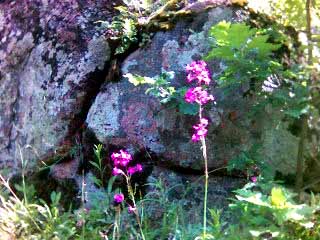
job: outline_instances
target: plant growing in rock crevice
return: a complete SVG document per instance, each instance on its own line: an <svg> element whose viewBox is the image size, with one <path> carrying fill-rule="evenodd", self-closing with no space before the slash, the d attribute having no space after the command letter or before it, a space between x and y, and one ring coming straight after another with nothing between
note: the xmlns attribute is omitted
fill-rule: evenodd
<svg viewBox="0 0 320 240"><path fill-rule="evenodd" d="M175 78L175 74L173 71L169 71L162 70L162 73L156 76L152 77L140 76L140 75L128 73L124 75L128 80L131 83L135 86L145 85L148 86L145 93L155 97L159 99L160 103L165 105L169 108L173 108L177 109L180 113L190 115L196 115L198 111L197 105L193 103L186 103L184 97L187 91L187 87L179 87L179 88L172 86L171 81Z"/></svg>
<svg viewBox="0 0 320 240"><path fill-rule="evenodd" d="M150 40L151 31L146 31L153 27L159 29L169 29L169 20L174 17L174 16L180 8L185 5L184 1L173 0L155 1L144 0L140 1L132 0L125 0L122 5L114 8L119 11L119 15L114 17L111 23L104 21L98 21L107 29L106 33L109 39L118 41L119 44L115 51L115 54L121 54L125 52L134 44L138 43L142 46ZM186 13L183 10L182 13Z"/></svg>

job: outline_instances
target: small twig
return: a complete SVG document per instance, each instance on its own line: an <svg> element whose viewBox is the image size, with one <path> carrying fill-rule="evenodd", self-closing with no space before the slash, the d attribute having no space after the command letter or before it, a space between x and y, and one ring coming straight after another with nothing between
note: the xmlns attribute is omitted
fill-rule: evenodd
<svg viewBox="0 0 320 240"><path fill-rule="evenodd" d="M305 190L319 183L320 183L320 178L314 181L309 184L308 184L301 189L304 190Z"/></svg>

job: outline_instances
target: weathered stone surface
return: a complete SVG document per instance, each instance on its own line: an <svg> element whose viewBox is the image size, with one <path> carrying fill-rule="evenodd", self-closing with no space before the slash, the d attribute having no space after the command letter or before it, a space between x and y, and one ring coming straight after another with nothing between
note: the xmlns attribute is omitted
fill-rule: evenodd
<svg viewBox="0 0 320 240"><path fill-rule="evenodd" d="M282 123L278 121L278 124L273 123L273 127L269 126L270 128L266 130L264 134L263 153L262 153L265 158L266 163L268 164L271 170L275 172L277 171L285 175L291 174L295 174L296 170L296 161L298 153L299 138L291 134L287 129L287 124Z"/></svg>
<svg viewBox="0 0 320 240"><path fill-rule="evenodd" d="M99 141L107 145L114 145L139 150L147 149L155 153L166 165L198 170L203 169L203 162L200 145L191 142L192 127L197 121L197 117L183 115L178 113L176 109L169 109L160 104L158 100L145 94L146 87L135 87L124 78L117 83L110 83L104 86L90 110L86 121L90 130L94 132ZM276 112L265 112L266 115L251 117L247 114L252 108L253 99L244 96L248 86L235 90L227 95L223 89L211 86L211 91L217 100L217 105L209 104L205 115L210 119L210 126L207 140L209 165L211 169L223 166L230 160L243 151L247 151L256 144L261 145L266 162L273 166L281 165L280 171L284 173L292 172L295 161L294 156L297 151L287 152L288 146L297 150L297 139L284 126L279 132L275 126L281 121ZM158 75L163 70L175 72L175 78L171 83L175 86L184 86L186 77L185 66L193 60L199 59L209 51L211 42L207 32L211 26L223 20L236 22L245 20L247 16L245 12L233 7L217 7L205 12L200 13L191 19L178 21L174 29L169 31L156 33L149 45L134 52L122 63L122 74L130 73L151 77ZM214 60L208 63L213 79L223 70L223 63ZM286 145L279 145L279 138L286 139ZM272 119L275 113L277 116L273 124L268 123L268 119ZM277 151L271 151L267 149L274 149Z"/></svg>
<svg viewBox="0 0 320 240"><path fill-rule="evenodd" d="M203 210L204 184L204 180L203 176L181 174L161 168L155 167L148 179L148 193L147 198L160 200L159 202L153 201L147 201L144 207L149 210L145 213L151 216L155 223L159 220L161 220L166 208L168 208L170 204L181 207L185 214L183 217L185 222L192 223L198 223L202 222ZM228 199L232 197L233 195L232 191L242 187L245 183L244 179L239 179L228 177L210 177L209 181L208 198L208 209L225 210L230 203ZM224 219L229 217L225 214L223 214Z"/></svg>
<svg viewBox="0 0 320 240"><path fill-rule="evenodd" d="M0 6L0 98L0 168L16 168L20 161L19 148L25 160L29 160L29 166L36 164L35 159L39 159L53 155L61 146L65 152L70 148L70 138L82 124L83 112L92 98L92 94L105 79L96 73L103 72L110 56L110 50L102 31L97 29L94 21L110 19L113 11L114 1L105 0L93 1L35 1L1 1Z"/></svg>
<svg viewBox="0 0 320 240"><path fill-rule="evenodd" d="M197 121L197 117L191 117L180 114L174 109L167 109L159 104L158 100L145 94L145 87L135 87L124 78L118 83L108 83L99 94L89 112L87 120L88 127L94 132L99 140L104 143L137 149L148 149L158 155L160 159L168 164L193 169L202 169L203 163L200 144L195 144L191 141L192 127ZM239 21L244 17L236 9L229 7L217 7L205 13L200 14L190 21L180 21L173 30L166 32L157 32L150 45L138 50L130 55L124 62L122 66L122 74L129 73L152 77L160 73L164 69L168 71L174 71L176 75L172 83L176 86L181 86L185 84L185 66L193 60L205 55L208 51L210 44L207 38L209 27L222 20L233 21ZM254 139L253 135L255 130L249 121L243 115L250 106L250 102L242 97L241 91L236 92L231 99L224 96L221 89L215 89L211 90L218 100L218 105L209 104L206 114L211 121L208 137L209 168L213 168L221 166L242 150L249 148ZM214 76L221 71L221 64L213 60L210 64L210 69Z"/></svg>

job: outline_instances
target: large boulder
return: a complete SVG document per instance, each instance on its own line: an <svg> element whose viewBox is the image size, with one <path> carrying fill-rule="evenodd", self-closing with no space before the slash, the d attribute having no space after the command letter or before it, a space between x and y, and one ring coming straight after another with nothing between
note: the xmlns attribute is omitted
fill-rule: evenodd
<svg viewBox="0 0 320 240"><path fill-rule="evenodd" d="M0 168L10 168L12 172L19 165L21 158L28 160L30 168L37 164L39 159L47 159L59 152L69 152L71 145L71 139L83 123L89 107L105 77L110 56L110 48L104 37L103 31L97 29L96 20L110 20L113 14L114 1L105 0L91 1L51 1L31 0L33 1L0 1L0 34L1 38L0 63Z"/></svg>
<svg viewBox="0 0 320 240"><path fill-rule="evenodd" d="M107 145L115 145L138 150L147 150L154 153L169 166L176 166L198 170L203 169L203 161L199 143L191 142L192 127L197 121L197 117L180 114L176 109L169 109L160 104L158 100L145 94L146 87L135 87L123 77L120 82L107 84L98 95L88 114L86 121L89 129L93 131L99 140ZM242 21L245 15L241 10L231 7L217 7L208 11L200 13L188 20L180 20L171 31L157 32L149 45L134 52L125 60L122 66L122 74L130 73L151 77L158 75L163 70L175 72L175 77L172 83L176 86L185 85L185 66L193 60L205 55L211 47L208 38L208 31L211 26L223 20L230 21ZM227 98L221 89L216 89L212 87L211 91L217 98L217 105L209 104L206 114L210 121L210 126L207 141L210 169L222 166L241 151L249 148L256 139L255 126L246 118L245 114L250 107L250 101L242 97L241 90L235 92L232 98ZM209 65L210 69L214 76L221 71L221 62L213 61Z"/></svg>
<svg viewBox="0 0 320 240"><path fill-rule="evenodd" d="M146 201L144 207L147 209L146 214L154 219L154 223L161 222L163 215L169 212L170 207L175 206L180 208L178 212L185 222L196 224L202 222L203 214L204 186L204 175L192 175L177 173L176 172L157 167L156 166L147 180L148 187L147 189L148 193L146 198L158 200L159 201ZM213 176L209 178L209 183L207 205L208 209L212 209L222 211L224 220L232 220L225 210L227 209L230 203L230 198L234 197L233 191L243 186L245 183L245 179L217 176Z"/></svg>
<svg viewBox="0 0 320 240"><path fill-rule="evenodd" d="M187 169L202 170L204 165L199 143L192 143L191 138L193 131L192 127L199 119L195 116L184 115L173 109L160 104L158 99L145 94L146 87L142 86L134 87L125 77L118 82L105 84L91 108L86 119L87 126L96 136L98 140L108 146L113 145L127 148L137 151L145 150L155 153L162 162L168 167L178 167ZM248 114L252 108L254 100L244 94L248 90L248 86L235 90L231 93L225 95L225 90L218 87L214 88L214 83L211 87L212 94L216 96L217 104L208 104L205 115L210 121L210 126L207 141L209 169L225 166L227 162L236 157L242 152L249 151L256 145L260 145L260 151L265 157L264 161L274 167L281 163L281 168L275 168L286 174L291 173L294 168L296 151L287 151L287 145L292 149L297 149L298 141L285 127L277 128L281 119L276 110L266 111L259 116L251 117ZM139 49L127 57L122 65L122 74L130 73L144 76L153 77L160 74L163 70L175 72L175 78L171 81L174 86L186 86L186 75L185 68L192 60L196 60L207 54L210 48L210 38L208 38L208 31L211 26L223 20L234 22L240 22L248 19L248 14L239 8L228 6L219 6L206 11L199 12L191 17L179 20L173 29L165 32L157 32L149 45ZM209 66L213 79L223 70L223 63L214 60L209 62Z"/></svg>

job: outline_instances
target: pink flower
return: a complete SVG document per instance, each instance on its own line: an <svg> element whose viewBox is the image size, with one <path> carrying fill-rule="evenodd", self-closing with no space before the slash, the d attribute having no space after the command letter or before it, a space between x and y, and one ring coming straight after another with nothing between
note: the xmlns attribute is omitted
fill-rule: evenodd
<svg viewBox="0 0 320 240"><path fill-rule="evenodd" d="M189 82L189 83L195 80L199 82L198 83L199 85L203 83L207 85L209 85L211 81L209 71L208 71L206 62L200 60L198 61L194 61L190 64L186 66L186 70L188 74L187 77L187 82Z"/></svg>
<svg viewBox="0 0 320 240"><path fill-rule="evenodd" d="M196 130L194 134L192 136L192 141L196 142L200 140L202 138L200 137L205 137L208 131L206 128L208 125L208 119L204 118L201 118L199 124L193 126L193 130L194 129Z"/></svg>
<svg viewBox="0 0 320 240"><path fill-rule="evenodd" d="M250 178L253 183L256 183L257 181L257 176L253 176Z"/></svg>
<svg viewBox="0 0 320 240"><path fill-rule="evenodd" d="M188 89L185 95L185 101L189 103L192 103L196 101L196 95L194 91L195 91L195 88L191 88L189 89Z"/></svg>
<svg viewBox="0 0 320 240"><path fill-rule="evenodd" d="M119 174L124 174L122 170L116 167L114 167L112 173L114 176L121 175Z"/></svg>
<svg viewBox="0 0 320 240"><path fill-rule="evenodd" d="M185 95L185 102L192 103L197 102L200 106L200 112L202 110L201 106L209 102L210 101L214 101L215 99L213 95L209 94L205 87L203 88L202 84L209 85L211 81L210 75L207 66L206 62L201 60L197 61L194 61L190 64L186 66L187 78L187 82L190 83L196 79L198 86L188 89ZM200 140L206 136L208 132L207 128L208 124L208 120L205 118L201 118L199 124L192 126L195 131L192 137L192 141L196 142ZM199 113L201 117L201 112Z"/></svg>
<svg viewBox="0 0 320 240"><path fill-rule="evenodd" d="M122 201L123 203L124 197L125 196L121 193L117 194L115 194L114 197L114 202L120 204Z"/></svg>
<svg viewBox="0 0 320 240"><path fill-rule="evenodd" d="M137 172L142 172L143 170L143 168L141 164L137 164L135 167Z"/></svg>
<svg viewBox="0 0 320 240"><path fill-rule="evenodd" d="M128 174L132 175L137 172L142 172L143 169L141 164L137 164L137 165L133 167L129 167L128 170Z"/></svg>
<svg viewBox="0 0 320 240"><path fill-rule="evenodd" d="M188 90L185 95L185 101L189 103L197 102L197 103L201 105L205 104L209 101L214 101L214 97L211 95L209 95L207 91L201 87L194 87L196 88L192 88L188 89Z"/></svg>
<svg viewBox="0 0 320 240"><path fill-rule="evenodd" d="M130 205L129 204L128 211L130 213L134 213L136 210L136 208Z"/></svg>
<svg viewBox="0 0 320 240"><path fill-rule="evenodd" d="M124 167L128 165L128 163L132 160L132 156L127 152L123 150L118 151L120 152L116 152L112 153L111 158L114 163L115 166L119 166L120 165Z"/></svg>
<svg viewBox="0 0 320 240"><path fill-rule="evenodd" d="M136 168L134 167L129 167L128 169L128 173L129 175L133 175L136 171Z"/></svg>

